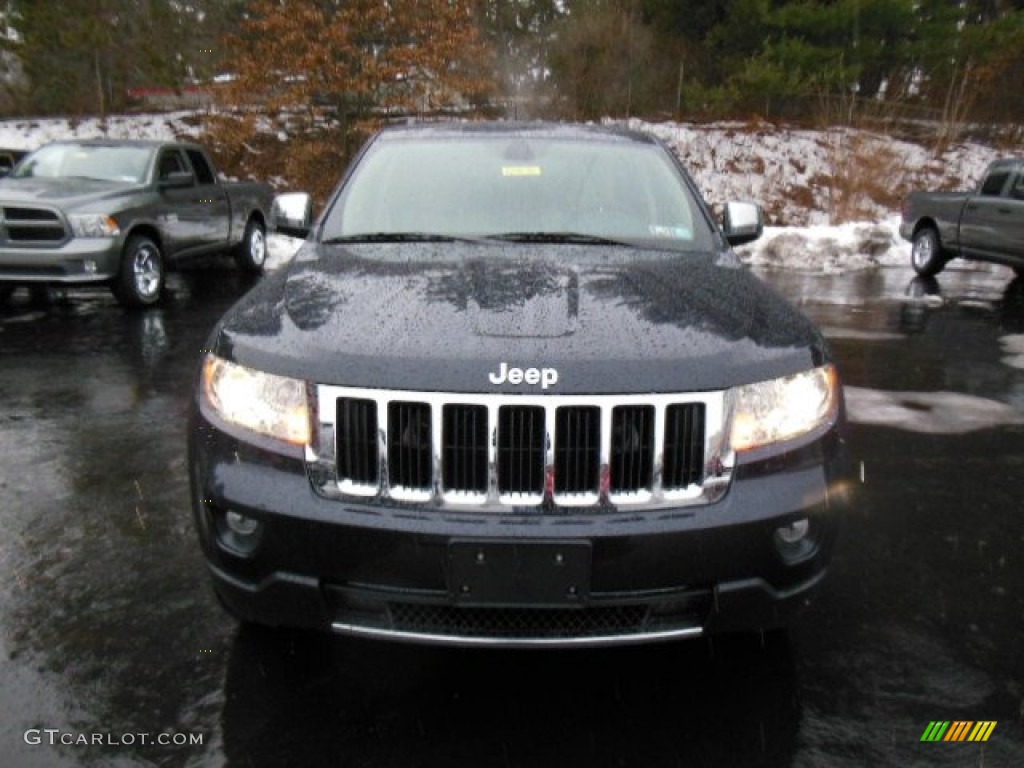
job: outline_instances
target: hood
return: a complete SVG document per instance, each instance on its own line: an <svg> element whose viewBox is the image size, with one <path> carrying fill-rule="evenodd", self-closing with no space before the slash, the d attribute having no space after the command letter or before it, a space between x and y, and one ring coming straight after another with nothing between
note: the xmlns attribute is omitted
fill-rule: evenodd
<svg viewBox="0 0 1024 768"><path fill-rule="evenodd" d="M9 178L0 179L0 202L31 203L58 205L65 208L71 208L118 197L137 191L141 185L134 183L108 181L80 178Z"/></svg>
<svg viewBox="0 0 1024 768"><path fill-rule="evenodd" d="M305 251L287 270L265 280L224 317L214 340L219 354L251 367L323 383L380 388L437 391L577 394L667 392L712 390L793 373L826 361L825 342L807 319L729 257L643 251L621 247L440 244L321 247Z"/></svg>

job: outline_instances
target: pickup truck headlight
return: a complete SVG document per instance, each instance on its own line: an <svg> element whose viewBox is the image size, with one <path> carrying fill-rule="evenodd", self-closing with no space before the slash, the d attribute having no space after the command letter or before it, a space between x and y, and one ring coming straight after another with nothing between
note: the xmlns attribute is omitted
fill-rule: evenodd
<svg viewBox="0 0 1024 768"><path fill-rule="evenodd" d="M827 365L791 376L738 387L732 390L733 408L731 438L731 447L737 451L749 450L796 438L831 423L836 417L840 397L838 376L833 366Z"/></svg>
<svg viewBox="0 0 1024 768"><path fill-rule="evenodd" d="M101 214L70 214L69 219L74 236L85 238L112 238L120 235L120 227L112 217Z"/></svg>
<svg viewBox="0 0 1024 768"><path fill-rule="evenodd" d="M224 421L263 435L300 445L309 442L309 411L306 385L302 381L259 371L207 354L203 361L201 387L205 403Z"/></svg>

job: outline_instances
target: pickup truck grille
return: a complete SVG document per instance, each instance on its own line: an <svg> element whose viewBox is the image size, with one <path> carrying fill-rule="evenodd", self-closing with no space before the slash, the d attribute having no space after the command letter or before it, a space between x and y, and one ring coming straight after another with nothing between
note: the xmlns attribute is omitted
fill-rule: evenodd
<svg viewBox="0 0 1024 768"><path fill-rule="evenodd" d="M63 243L68 237L63 218L56 210L48 208L0 205L1 218L0 223L0 243L50 245Z"/></svg>
<svg viewBox="0 0 1024 768"><path fill-rule="evenodd" d="M732 462L721 455L726 397L721 393L666 395L534 396L449 395L322 386L317 388L318 429L306 455L316 487L324 495L468 508L667 506L709 502L725 491Z"/></svg>

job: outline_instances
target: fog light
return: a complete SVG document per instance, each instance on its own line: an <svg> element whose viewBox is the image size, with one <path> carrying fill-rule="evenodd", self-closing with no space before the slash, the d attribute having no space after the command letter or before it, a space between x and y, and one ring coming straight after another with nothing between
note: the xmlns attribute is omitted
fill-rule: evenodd
<svg viewBox="0 0 1024 768"><path fill-rule="evenodd" d="M818 548L817 537L812 529L808 518L800 518L777 528L774 533L774 542L776 550L785 564L792 565L802 562L815 555Z"/></svg>
<svg viewBox="0 0 1024 768"><path fill-rule="evenodd" d="M92 260L85 260L83 264L83 268L85 273L90 274L95 274L98 270L98 265L96 261Z"/></svg>
<svg viewBox="0 0 1024 768"><path fill-rule="evenodd" d="M229 529L234 533L240 536L247 537L253 535L257 530L259 526L259 521L255 519L241 514L233 510L226 513L226 522Z"/></svg>
<svg viewBox="0 0 1024 768"><path fill-rule="evenodd" d="M776 531L776 535L783 544L791 546L798 544L806 537L809 531L809 521L804 517L785 526L779 527Z"/></svg>

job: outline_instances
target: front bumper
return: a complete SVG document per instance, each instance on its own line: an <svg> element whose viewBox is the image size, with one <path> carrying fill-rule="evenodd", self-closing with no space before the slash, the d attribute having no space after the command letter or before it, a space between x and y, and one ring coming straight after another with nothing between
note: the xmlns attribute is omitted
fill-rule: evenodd
<svg viewBox="0 0 1024 768"><path fill-rule="evenodd" d="M331 630L345 634L455 645L554 646L621 644L785 625L825 574L847 497L843 441L840 426L788 453L737 465L729 491L715 503L676 509L575 511L558 514L456 513L451 510L330 500L313 492L300 451L288 457L226 434L196 411L190 431L190 467L196 524L218 597L230 612L246 621ZM799 519L809 521L808 535L793 548L780 541L778 529ZM257 534L239 538L225 522L229 510L260 522Z"/></svg>
<svg viewBox="0 0 1024 768"><path fill-rule="evenodd" d="M122 243L120 238L72 238L59 247L47 248L15 247L8 245L0 247L0 282L21 283L40 283L83 284L109 281L118 275Z"/></svg>

